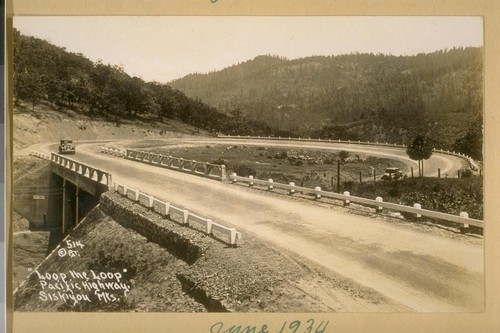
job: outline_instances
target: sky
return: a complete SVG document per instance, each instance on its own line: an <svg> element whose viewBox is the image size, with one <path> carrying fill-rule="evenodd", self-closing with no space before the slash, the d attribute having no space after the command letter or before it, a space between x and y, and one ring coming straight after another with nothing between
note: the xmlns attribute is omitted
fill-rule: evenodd
<svg viewBox="0 0 500 333"><path fill-rule="evenodd" d="M440 17L406 17L306 16L282 16L278 17L260 16L189 16L159 16L151 17L117 16L104 17L86 16L48 17L38 16L34 17L14 17L14 27L24 34L44 39L71 52L81 53L92 61L100 60L106 64L122 66L129 75L140 77L146 81L168 82L191 73L206 73L252 59L259 55L271 54L293 59L316 55L336 55L354 53L379 53L397 55L412 55L456 47L483 46L483 22L481 17L458 17L454 16Z"/></svg>

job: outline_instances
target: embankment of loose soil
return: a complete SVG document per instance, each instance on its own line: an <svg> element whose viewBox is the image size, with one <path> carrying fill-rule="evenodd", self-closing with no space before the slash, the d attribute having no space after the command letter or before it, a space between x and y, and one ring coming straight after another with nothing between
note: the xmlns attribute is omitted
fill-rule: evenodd
<svg viewBox="0 0 500 333"><path fill-rule="evenodd" d="M47 105L38 104L33 112L30 107L16 106L13 113L13 131L12 136L14 152L34 144L44 142L57 142L61 139L70 139L75 141L90 140L133 139L181 137L194 135L201 136L211 135L207 132L175 120L167 119L162 122L154 120L126 120L122 119L118 122L107 119L101 116L79 113L69 109L57 110Z"/></svg>
<svg viewBox="0 0 500 333"><path fill-rule="evenodd" d="M115 302L105 302L89 294L90 301L82 301L75 305L73 301L47 300L41 292L49 290L41 288L39 274L32 274L15 294L15 310L20 311L144 311L167 312L229 311L248 312L325 312L366 310L371 311L402 311L401 307L392 303L371 290L338 276L328 275L304 261L298 261L282 251L269 246L246 233L239 247L231 247L200 232L181 226L123 198L117 194L107 192L101 202L52 254L37 269L42 274L77 272L123 272L123 280L131 289L126 295L117 293ZM132 224L144 222L145 218L151 223L166 228L175 234L178 242L188 241L200 251L194 261L187 260L157 240L154 235L135 228ZM78 250L78 256L73 258L67 256L61 257L58 251L62 248L67 248L67 242L80 242L84 247ZM119 223L103 212L113 210L115 215L118 209L122 210Z"/></svg>

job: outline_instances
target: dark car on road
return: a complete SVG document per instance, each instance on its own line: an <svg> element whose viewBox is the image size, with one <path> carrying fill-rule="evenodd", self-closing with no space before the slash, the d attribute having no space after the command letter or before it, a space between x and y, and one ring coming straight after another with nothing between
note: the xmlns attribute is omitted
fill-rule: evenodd
<svg viewBox="0 0 500 333"><path fill-rule="evenodd" d="M394 167L388 167L390 168L386 168L385 172L381 177L382 180L396 180L401 178L405 178L405 174L398 168Z"/></svg>
<svg viewBox="0 0 500 333"><path fill-rule="evenodd" d="M73 140L60 140L60 143L58 148L59 154L75 154L75 147L72 141Z"/></svg>

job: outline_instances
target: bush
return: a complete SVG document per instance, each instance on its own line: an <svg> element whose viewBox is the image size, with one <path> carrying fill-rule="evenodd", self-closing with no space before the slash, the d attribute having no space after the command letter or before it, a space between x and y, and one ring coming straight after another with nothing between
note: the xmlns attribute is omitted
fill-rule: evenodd
<svg viewBox="0 0 500 333"><path fill-rule="evenodd" d="M282 152L279 152L275 154L275 158L278 159L284 159L288 157L288 155L286 151Z"/></svg>
<svg viewBox="0 0 500 333"><path fill-rule="evenodd" d="M255 177L257 172L256 171L256 170L252 168L245 165L239 165L235 167L233 171L239 176L246 177L250 176L251 175Z"/></svg>
<svg viewBox="0 0 500 333"><path fill-rule="evenodd" d="M343 187L344 191L348 191L351 192L354 186L354 181L347 181L343 182Z"/></svg>
<svg viewBox="0 0 500 333"><path fill-rule="evenodd" d="M401 200L404 205L411 206L415 203L421 203L422 208L446 213L456 215L463 211L467 212L471 218L483 219L483 211L482 196L476 193L467 191L457 187L451 187L436 190L435 187L432 192L428 191L425 194L417 190L405 193L401 196Z"/></svg>
<svg viewBox="0 0 500 333"><path fill-rule="evenodd" d="M398 187L396 183L392 188L389 189L388 194L391 197L398 197L400 196L400 192Z"/></svg>
<svg viewBox="0 0 500 333"><path fill-rule="evenodd" d="M467 168L462 168L464 169L460 170L460 177L463 178L470 178L474 175L473 174L472 170L471 170Z"/></svg>
<svg viewBox="0 0 500 333"><path fill-rule="evenodd" d="M336 159L335 156L328 156L324 158L323 163L324 164L332 165L336 163Z"/></svg>
<svg viewBox="0 0 500 333"><path fill-rule="evenodd" d="M343 162L347 161L346 160L349 156L349 152L345 151L340 151L339 156L340 160Z"/></svg>
<svg viewBox="0 0 500 333"><path fill-rule="evenodd" d="M226 165L226 161L223 159L220 158L218 159L213 162L212 163L212 164L221 165Z"/></svg>

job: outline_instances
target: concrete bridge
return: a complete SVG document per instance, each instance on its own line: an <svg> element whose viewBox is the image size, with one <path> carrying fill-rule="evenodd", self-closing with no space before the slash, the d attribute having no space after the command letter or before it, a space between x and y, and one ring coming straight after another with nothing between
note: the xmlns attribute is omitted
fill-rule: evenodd
<svg viewBox="0 0 500 333"><path fill-rule="evenodd" d="M21 213L30 220L32 228L52 229L56 228L64 234L78 224L89 211L99 203L101 194L110 190L123 196L140 205L144 206L166 218L170 219L184 226L199 229L206 234L235 247L243 235L235 229L216 223L210 219L198 215L186 209L177 207L126 185L114 183L110 173L66 157L53 153L49 156L38 152L33 151L29 154L51 162L44 169L38 172L38 179L28 179L29 184L46 184L46 186L37 186L35 192L32 187L25 184L16 184L17 194L16 206L17 210L28 209ZM219 171L224 170L224 166L217 166ZM193 172L197 173L193 167ZM205 173L210 176L209 172Z"/></svg>
<svg viewBox="0 0 500 333"><path fill-rule="evenodd" d="M428 312L484 311L484 250L481 240L475 242L463 241L459 235L450 237L439 232L430 234L425 226L409 229L406 223L394 223L373 215L353 214L322 205L294 199L289 195L269 195L250 190L247 186L234 186L205 177L192 176L205 174L203 167L192 167L193 163L183 162L184 172L174 168L158 165L158 159L147 155L127 158L123 151L113 154L99 154L102 145L95 143L79 145L78 159L96 167L87 171L81 163L54 154L45 157L50 161L50 175L60 181L60 200L62 200L64 179L67 187L79 187L79 193L86 192L77 184L80 180L85 184L89 179L94 186L110 185L112 179L97 168L105 168L113 173L113 181L117 182L115 190L121 195L139 203L143 202L151 211L155 209L155 200L161 201L161 213L162 217L173 216L180 224L199 229L208 234L215 229L212 221L222 224L226 222L235 228L251 233L274 246L322 267L325 271L345 277L373 290L412 310ZM347 146L320 142L303 144L299 143L250 141L245 144L289 147L294 146L339 150ZM358 151L368 151L377 154L404 159L405 153L401 148L360 147ZM456 156L433 156L438 167L448 170L462 167L462 161ZM215 139L211 141L204 139L189 141L196 143L241 142L231 139ZM65 189L67 199L76 196L76 189ZM390 208L388 203L376 201L377 207ZM411 213L423 215L421 209L410 207ZM312 193L327 197L327 193L313 189ZM201 220L196 212L204 212L205 217ZM65 218L68 224L77 219L71 217ZM272 182L273 188L279 190L280 184ZM189 207L194 214L184 211L183 207ZM63 209L59 208L61 225ZM133 225L143 227L142 221ZM249 180L257 185L258 179ZM236 176L228 176L233 182ZM354 202L354 198L349 196L349 200ZM131 163L133 159L140 163ZM238 177L238 182L245 181Z"/></svg>
<svg viewBox="0 0 500 333"><path fill-rule="evenodd" d="M97 205L101 194L107 191L112 184L112 178L111 174L74 160L54 153L50 156L34 152L29 154L48 160L48 164L40 168L37 172L25 176L16 181L14 195L14 209L29 220L31 229L59 229L63 234L79 223L88 212Z"/></svg>

